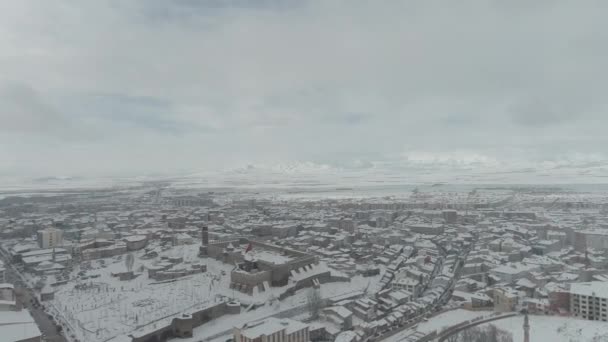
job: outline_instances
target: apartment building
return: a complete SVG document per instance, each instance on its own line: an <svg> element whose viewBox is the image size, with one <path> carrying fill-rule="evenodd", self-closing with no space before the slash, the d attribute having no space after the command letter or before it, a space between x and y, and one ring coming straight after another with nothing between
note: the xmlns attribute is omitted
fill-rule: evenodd
<svg viewBox="0 0 608 342"><path fill-rule="evenodd" d="M570 284L570 311L574 316L589 320L604 321L604 322L608 321L608 283L596 281L595 282L577 283Z"/></svg>
<svg viewBox="0 0 608 342"><path fill-rule="evenodd" d="M48 229L41 230L37 232L37 240L40 248L44 249L57 247L62 245L63 241L63 231L59 229L55 228L46 228Z"/></svg>

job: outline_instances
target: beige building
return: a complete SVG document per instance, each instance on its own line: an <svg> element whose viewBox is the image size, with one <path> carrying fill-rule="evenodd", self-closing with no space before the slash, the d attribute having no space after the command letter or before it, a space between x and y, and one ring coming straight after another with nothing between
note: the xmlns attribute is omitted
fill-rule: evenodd
<svg viewBox="0 0 608 342"><path fill-rule="evenodd" d="M496 288L493 292L494 310L498 312L509 312L517 310L518 299L519 297L517 292L509 288Z"/></svg>
<svg viewBox="0 0 608 342"><path fill-rule="evenodd" d="M46 228L48 229L41 230L37 232L37 237L40 248L44 249L48 248L52 248L61 246L63 242L62 238L63 236L63 231L59 229L55 228Z"/></svg>
<svg viewBox="0 0 608 342"><path fill-rule="evenodd" d="M309 325L290 319L280 319L271 317L261 321L253 322L248 323L241 327L235 327L233 331L235 342L306 342L310 341L309 332Z"/></svg>

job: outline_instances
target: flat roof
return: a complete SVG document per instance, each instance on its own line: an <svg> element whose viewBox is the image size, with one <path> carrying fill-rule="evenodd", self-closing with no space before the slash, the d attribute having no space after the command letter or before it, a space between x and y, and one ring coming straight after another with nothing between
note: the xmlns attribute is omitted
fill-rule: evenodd
<svg viewBox="0 0 608 342"><path fill-rule="evenodd" d="M46 249L41 249L39 250L22 253L22 258L33 256L48 254L52 254L54 249L56 254L65 253L68 251L63 248L48 248Z"/></svg>
<svg viewBox="0 0 608 342"><path fill-rule="evenodd" d="M0 322L3 322L0 326L0 335L4 341L18 341L30 339L41 336L41 333L31 314L26 310L19 311L0 311Z"/></svg>
<svg viewBox="0 0 608 342"><path fill-rule="evenodd" d="M595 281L594 282L576 283L572 283L570 286L570 293L587 296L595 296L603 298L608 298L608 282Z"/></svg>
<svg viewBox="0 0 608 342"><path fill-rule="evenodd" d="M254 339L259 337L262 335L269 335L273 334L282 330L286 330L286 334L290 334L297 331L307 328L306 324L290 319L280 319L271 317L262 321L247 323L248 327L242 328L240 334L250 339Z"/></svg>

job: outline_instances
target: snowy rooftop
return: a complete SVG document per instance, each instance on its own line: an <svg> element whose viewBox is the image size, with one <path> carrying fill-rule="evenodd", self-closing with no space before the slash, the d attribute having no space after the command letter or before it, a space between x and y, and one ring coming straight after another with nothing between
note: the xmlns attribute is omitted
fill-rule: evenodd
<svg viewBox="0 0 608 342"><path fill-rule="evenodd" d="M509 264L500 266L493 269L491 271L496 273L509 274L517 274L523 272L532 271L538 269L537 265L526 264L522 263L511 263Z"/></svg>
<svg viewBox="0 0 608 342"><path fill-rule="evenodd" d="M608 298L608 283L604 282L587 282L585 283L575 283L571 284L570 291L573 294L588 296L595 296L604 298Z"/></svg>
<svg viewBox="0 0 608 342"><path fill-rule="evenodd" d="M249 323L241 329L241 334L246 337L252 339L258 338L262 335L270 335L284 329L286 334L290 334L296 331L302 330L307 327L307 325L298 321L293 320L289 319L280 319L272 317L261 321Z"/></svg>
<svg viewBox="0 0 608 342"><path fill-rule="evenodd" d="M275 252L264 250L256 250L255 248L247 253L245 257L254 259L260 261L275 264L284 264L290 261L292 259L288 256L279 254Z"/></svg>
<svg viewBox="0 0 608 342"><path fill-rule="evenodd" d="M18 341L32 339L42 335L30 313L26 310L22 310L20 311L0 311L0 330L0 335L3 341Z"/></svg>
<svg viewBox="0 0 608 342"><path fill-rule="evenodd" d="M125 240L131 242L135 242L142 241L148 238L144 235L132 235L134 236L129 236L122 238Z"/></svg>

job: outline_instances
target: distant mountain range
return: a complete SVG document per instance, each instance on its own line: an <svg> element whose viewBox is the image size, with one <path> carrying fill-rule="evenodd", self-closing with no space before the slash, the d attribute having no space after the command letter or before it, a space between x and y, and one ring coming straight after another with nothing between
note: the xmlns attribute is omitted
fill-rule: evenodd
<svg viewBox="0 0 608 342"><path fill-rule="evenodd" d="M400 184L583 184L608 183L608 162L601 161L587 162L542 162L534 164L513 164L477 161L465 162L456 162L449 160L404 160L396 162L387 161L354 163L346 166L309 162L282 163L278 164L248 164L240 167L221 170L171 175L145 175L133 177L114 177L96 178L77 176L52 176L29 179L17 178L8 178L0 179L0 189L5 190L35 189L90 188L139 185L153 181L164 181L179 187L320 187L343 187Z"/></svg>

